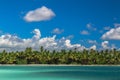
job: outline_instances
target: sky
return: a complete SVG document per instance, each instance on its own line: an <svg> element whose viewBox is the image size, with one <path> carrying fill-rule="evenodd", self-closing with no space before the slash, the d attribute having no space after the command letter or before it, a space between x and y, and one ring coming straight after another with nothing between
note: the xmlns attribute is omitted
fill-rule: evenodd
<svg viewBox="0 0 120 80"><path fill-rule="evenodd" d="M89 49L101 50L104 49L112 49L114 48L119 49L120 47L119 42L120 44L120 0L0 0L0 51L5 50L10 51L23 50L27 47L31 47L34 49L39 50L39 47L42 46L47 49L49 50L72 49L77 48L78 50Z"/></svg>

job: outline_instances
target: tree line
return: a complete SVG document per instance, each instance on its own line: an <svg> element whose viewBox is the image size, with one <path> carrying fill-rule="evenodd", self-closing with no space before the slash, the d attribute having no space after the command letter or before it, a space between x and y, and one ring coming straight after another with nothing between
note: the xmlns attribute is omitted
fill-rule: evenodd
<svg viewBox="0 0 120 80"><path fill-rule="evenodd" d="M6 52L4 49L4 51L0 53L0 64L71 64L88 65L94 65L92 64L97 65L97 64L100 65L114 65L112 64L116 65L120 64L120 51L116 50L117 49L109 50L108 49L99 51L91 49L92 50L88 50L84 49L83 51L77 51L77 49L71 50L65 50L57 51L55 50L51 51L47 50L42 47L41 46L39 51L32 50L32 48L30 47L28 48L27 48L23 51L10 52Z"/></svg>

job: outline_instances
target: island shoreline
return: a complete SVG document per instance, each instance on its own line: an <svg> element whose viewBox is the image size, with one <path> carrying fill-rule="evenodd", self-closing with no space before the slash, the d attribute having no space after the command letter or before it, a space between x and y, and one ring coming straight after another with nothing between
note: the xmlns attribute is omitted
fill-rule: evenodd
<svg viewBox="0 0 120 80"><path fill-rule="evenodd" d="M12 64L0 64L0 66L69 66L67 67L72 66L99 66L97 67L102 66L120 66L120 65L75 65L69 64L71 65L63 64L57 64L59 65L53 64L24 64L20 65Z"/></svg>

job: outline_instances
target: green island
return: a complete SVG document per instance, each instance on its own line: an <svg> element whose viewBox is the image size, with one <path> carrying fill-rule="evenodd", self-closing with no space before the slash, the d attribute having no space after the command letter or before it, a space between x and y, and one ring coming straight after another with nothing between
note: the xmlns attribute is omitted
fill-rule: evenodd
<svg viewBox="0 0 120 80"><path fill-rule="evenodd" d="M51 51L47 50L42 47L41 46L39 51L32 50L32 48L30 47L28 48L26 48L25 51L8 52L7 53L4 49L4 51L0 53L0 64L72 64L76 65L74 64L83 65L119 65L120 63L120 51L116 50L117 49L109 50L108 49L99 51L91 49L92 50L88 50L84 49L83 51L77 51L76 49L72 50L68 50L54 51L56 50Z"/></svg>

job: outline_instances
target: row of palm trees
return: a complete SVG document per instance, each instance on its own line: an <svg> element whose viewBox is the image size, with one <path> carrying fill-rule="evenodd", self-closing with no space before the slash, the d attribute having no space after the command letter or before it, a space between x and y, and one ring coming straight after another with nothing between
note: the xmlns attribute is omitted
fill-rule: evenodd
<svg viewBox="0 0 120 80"><path fill-rule="evenodd" d="M26 48L25 51L23 51L17 52L19 51L13 52L6 52L4 49L4 51L0 53L0 64L78 64L85 65L100 64L104 65L108 64L110 65L114 64L116 65L120 64L120 51L115 50L117 49L109 50L103 50L99 51L91 49L92 50L88 50L84 49L83 51L77 51L76 49L72 50L68 50L54 51L56 50L51 51L47 50L42 47L41 46L39 51L35 51L30 47L28 48Z"/></svg>

